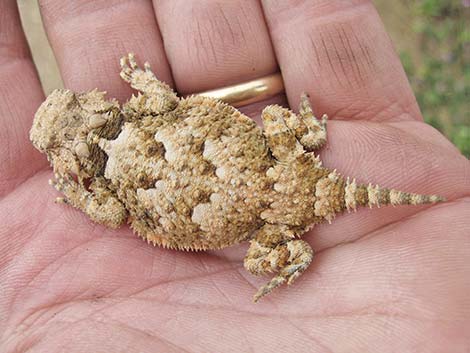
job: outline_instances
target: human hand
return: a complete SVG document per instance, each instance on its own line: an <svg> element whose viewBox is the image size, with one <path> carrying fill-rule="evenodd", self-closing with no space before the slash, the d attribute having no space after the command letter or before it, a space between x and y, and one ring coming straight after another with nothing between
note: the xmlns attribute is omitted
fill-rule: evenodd
<svg viewBox="0 0 470 353"><path fill-rule="evenodd" d="M366 1L264 1L261 7L257 1L155 1L155 14L150 1L41 1L45 25L67 88L80 91L97 87L124 101L131 93L119 77L119 57L130 51L149 61L160 79L173 85L183 95L261 77L282 69L287 95L241 109L253 117L271 101L297 107L301 91L308 91L317 113L329 113L328 142L321 155L325 165L357 179L407 191L445 195L449 202L433 206L365 209L338 217L331 225L319 225L305 238L317 252L312 265L292 287L282 287L256 305L251 302L252 294L269 278L255 278L242 268L246 245L223 251L200 253L185 253L150 247L125 227L115 232L93 223L75 209L54 204L56 192L45 184L52 174L46 160L35 151L27 138L34 112L44 98L21 29L13 0L0 3L0 129L1 133L0 170L0 352L26 351L109 352L199 351L204 352L234 351L357 352L465 351L470 345L466 329L470 323L470 268L467 260L470 253L470 164L439 132L422 122L422 118L399 61L372 5Z"/></svg>

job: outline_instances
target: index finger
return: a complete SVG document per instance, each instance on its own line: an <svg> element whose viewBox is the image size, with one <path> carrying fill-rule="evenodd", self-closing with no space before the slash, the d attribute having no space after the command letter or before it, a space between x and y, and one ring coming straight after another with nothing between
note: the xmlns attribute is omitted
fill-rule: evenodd
<svg viewBox="0 0 470 353"><path fill-rule="evenodd" d="M135 52L150 62L159 79L171 84L172 80L171 75L153 10L151 0L126 1L106 0L93 1L81 0L72 1L50 0L41 0L41 13L43 17L47 33L58 62L65 86L76 91L84 91L96 88L109 92L109 96L124 100L131 94L131 88L119 78L119 58L129 52Z"/></svg>
<svg viewBox="0 0 470 353"><path fill-rule="evenodd" d="M334 0L297 1L295 7L292 1L282 1L262 0L263 6L278 60L283 76L289 101L295 108L298 104L301 92L308 91L318 114L326 113L335 118L384 121L397 120L422 120L419 109L399 59L379 17L372 3L367 0Z"/></svg>
<svg viewBox="0 0 470 353"><path fill-rule="evenodd" d="M29 140L29 128L36 108L44 98L41 86L33 63L22 28L16 2L12 0L0 1L0 197L2 197L33 175L47 163L44 158L38 158L39 153L35 151Z"/></svg>

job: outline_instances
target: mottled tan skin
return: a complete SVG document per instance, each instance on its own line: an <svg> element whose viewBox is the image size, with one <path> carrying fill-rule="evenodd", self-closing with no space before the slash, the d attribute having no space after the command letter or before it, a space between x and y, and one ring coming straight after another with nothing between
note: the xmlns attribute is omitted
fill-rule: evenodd
<svg viewBox="0 0 470 353"><path fill-rule="evenodd" d="M137 66L133 54L121 59L121 77L140 93L129 100L121 109L115 100L107 101L103 92L94 91L78 94L65 90L55 90L41 106L36 114L30 137L36 147L47 155L55 172L56 180L52 182L64 196L58 199L85 212L92 220L111 227L118 227L127 221L140 236L153 244L175 249L192 250L220 249L248 240L251 244L245 259L245 269L256 275L277 272L276 276L254 296L256 301L284 282L292 283L312 262L313 252L308 243L298 238L316 223L332 220L337 213L363 205L418 204L442 201L441 197L419 195L357 184L322 166L320 160L312 153L326 143L326 115L320 121L315 118L306 95L302 96L299 114L278 106L267 106L262 113L264 130L260 129L251 119L230 106L217 100L197 96L181 99L165 83L158 81L146 62L143 70Z"/></svg>

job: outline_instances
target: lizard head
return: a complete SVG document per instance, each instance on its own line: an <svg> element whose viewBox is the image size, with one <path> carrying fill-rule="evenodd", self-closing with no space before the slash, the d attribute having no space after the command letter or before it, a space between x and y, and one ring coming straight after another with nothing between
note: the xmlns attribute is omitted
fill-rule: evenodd
<svg viewBox="0 0 470 353"><path fill-rule="evenodd" d="M119 105L115 100L109 101L105 100L105 93L95 90L85 93L77 94L69 90L58 89L53 91L37 110L30 134L30 138L34 146L40 151L46 154L55 171L61 173L72 173L82 177L90 177L102 170L105 159L104 154L94 142L95 137L115 138L119 131L122 121Z"/></svg>

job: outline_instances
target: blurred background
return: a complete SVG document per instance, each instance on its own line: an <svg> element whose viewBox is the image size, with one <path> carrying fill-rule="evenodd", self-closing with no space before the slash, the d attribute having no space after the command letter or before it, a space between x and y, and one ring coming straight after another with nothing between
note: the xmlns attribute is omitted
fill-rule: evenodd
<svg viewBox="0 0 470 353"><path fill-rule="evenodd" d="M395 45L406 71L426 121L441 131L461 150L464 155L470 158L470 9L470 0L373 0ZM55 60L42 27L37 0L18 0L23 23L46 95L55 88L63 87Z"/></svg>

